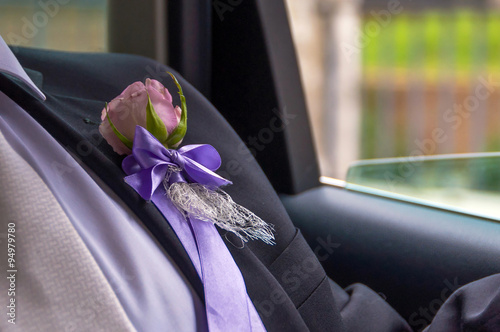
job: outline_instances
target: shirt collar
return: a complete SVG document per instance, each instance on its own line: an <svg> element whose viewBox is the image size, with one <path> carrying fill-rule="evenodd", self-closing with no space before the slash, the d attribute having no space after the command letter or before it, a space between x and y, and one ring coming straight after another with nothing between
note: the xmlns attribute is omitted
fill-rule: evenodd
<svg viewBox="0 0 500 332"><path fill-rule="evenodd" d="M46 100L45 96L29 77L23 69L21 65L15 56L0 35L0 72L8 74L19 79L25 83L36 95L36 96L42 100Z"/></svg>

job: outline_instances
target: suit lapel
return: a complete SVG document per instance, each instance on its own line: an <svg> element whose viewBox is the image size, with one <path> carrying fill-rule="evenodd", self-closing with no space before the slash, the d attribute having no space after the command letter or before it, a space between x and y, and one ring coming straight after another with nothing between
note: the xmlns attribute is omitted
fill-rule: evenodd
<svg viewBox="0 0 500 332"><path fill-rule="evenodd" d="M125 175L121 168L121 161L123 157L118 156L104 140L97 130L100 120L98 110L102 109L105 101L99 101L52 95L46 92L47 100L43 103L32 97L24 88L14 83L4 75L0 75L0 84L4 93L21 106L63 146L69 151L76 155L120 197L143 222L159 243L172 258L203 302L204 296L202 283L187 253L173 230L163 216L151 202L146 202L130 187L123 180ZM53 165L59 167L61 172L71 172L65 165Z"/></svg>

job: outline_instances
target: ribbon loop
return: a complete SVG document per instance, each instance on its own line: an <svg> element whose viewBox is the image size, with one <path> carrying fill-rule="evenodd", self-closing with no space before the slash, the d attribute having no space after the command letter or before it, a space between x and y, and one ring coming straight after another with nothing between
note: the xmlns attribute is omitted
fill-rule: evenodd
<svg viewBox="0 0 500 332"><path fill-rule="evenodd" d="M154 192L163 182L170 166L176 166L180 168L187 179L193 182L199 183L215 189L219 187L231 184L230 180L225 179L214 172L221 166L221 159L216 149L209 145L191 145L185 146L178 150L167 149L149 132L144 128L140 126L136 126L134 141L131 155L127 156L122 163L122 167L127 175L124 180L137 191L145 200L150 200ZM168 180L170 184L177 182L186 182L181 176L170 176Z"/></svg>

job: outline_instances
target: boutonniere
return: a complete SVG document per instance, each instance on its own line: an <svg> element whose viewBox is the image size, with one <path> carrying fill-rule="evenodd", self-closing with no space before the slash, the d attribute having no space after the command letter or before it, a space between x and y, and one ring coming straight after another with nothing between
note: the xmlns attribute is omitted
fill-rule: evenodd
<svg viewBox="0 0 500 332"><path fill-rule="evenodd" d="M159 82L148 78L145 83L136 82L127 87L120 95L107 104L102 112L100 132L116 153L126 155L121 165L126 174L125 181L139 193L142 198L152 202L165 217L183 245L204 285L206 313L210 331L252 331L258 315L248 296L243 276L215 227L234 233L244 242L258 238L268 244L274 244L273 227L245 208L237 204L221 188L232 183L215 173L221 163L220 155L212 145L202 144L180 146L187 130L187 104L181 86L174 76L170 74L177 87L181 106L173 106L171 93ZM262 326L254 329L260 331L265 330Z"/></svg>
<svg viewBox="0 0 500 332"><path fill-rule="evenodd" d="M232 183L214 172L221 166L221 158L215 148L208 144L187 145L179 148L187 130L187 103L181 87L175 76L169 73L177 86L181 105L174 107L171 94L160 82L147 78L145 84L138 82L131 84L118 96L107 104L102 112L102 122L99 128L100 132L116 153L126 156L121 165L126 174L125 181L139 193L144 200L151 200L158 189L164 194L163 199L168 200L168 215L173 205L186 219L213 223L222 229L233 233L243 241L259 239L268 244L274 244L273 227L244 207L235 203L222 188ZM154 204L159 204L153 199Z"/></svg>

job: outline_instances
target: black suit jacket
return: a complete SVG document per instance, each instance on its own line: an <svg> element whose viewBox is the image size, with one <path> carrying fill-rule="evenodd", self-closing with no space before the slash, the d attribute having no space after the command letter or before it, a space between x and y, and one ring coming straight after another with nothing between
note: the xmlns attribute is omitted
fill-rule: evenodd
<svg viewBox="0 0 500 332"><path fill-rule="evenodd" d="M238 136L212 105L186 81L177 75L185 93L188 107L188 132L182 144L204 143L213 145L221 155L223 163L222 169L229 169L230 179L234 184L226 189L236 202L246 207L274 226L276 233L276 245L270 246L258 241L251 241L241 250L230 242L238 243L238 239L230 234L221 234L243 275L249 295L256 307L268 331L362 331L352 326L365 326L367 331L408 331L408 326L383 300L365 287L356 286L345 292L327 277L321 265L299 231L294 227L276 194L259 166ZM185 250L166 220L153 204L142 200L136 192L123 181L125 175L121 168L122 156L117 155L98 132L101 112L105 103L120 94L126 86L136 81L144 81L151 69L156 70L161 81L171 92L176 92L176 87L165 72L173 70L148 59L136 56L112 54L76 54L19 48L13 50L18 59L46 95L48 100L41 102L32 97L22 85L12 84L8 77L0 76L1 89L21 106L68 150L79 157L87 165L123 200L142 221L173 259L199 295L203 299L203 286ZM354 324L359 311L365 323ZM172 93L175 104L179 104L177 93ZM372 304L372 309L364 304L366 299ZM354 292L359 295L354 299L350 294ZM64 171L64 165L54 165Z"/></svg>

